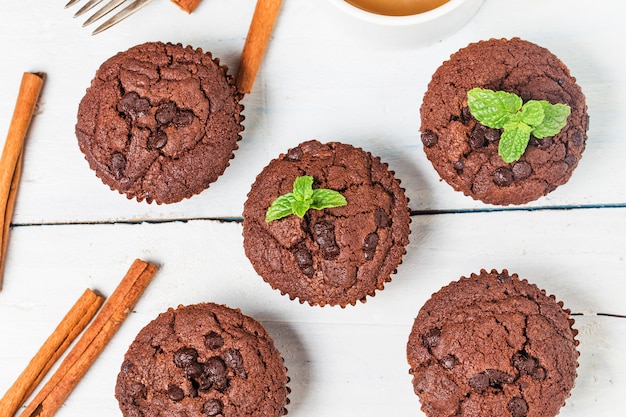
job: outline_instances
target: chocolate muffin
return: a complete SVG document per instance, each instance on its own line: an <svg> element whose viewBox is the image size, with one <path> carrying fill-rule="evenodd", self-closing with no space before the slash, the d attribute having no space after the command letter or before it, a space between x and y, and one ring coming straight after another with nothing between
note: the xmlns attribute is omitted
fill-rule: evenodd
<svg viewBox="0 0 626 417"><path fill-rule="evenodd" d="M286 385L288 381L283 361L271 338L260 323L236 310L222 305L204 303L171 309L161 314L141 330L126 352L117 381L115 393L123 416L171 416L278 417L287 413L286 409L288 389Z"/></svg>
<svg viewBox="0 0 626 417"><path fill-rule="evenodd" d="M76 132L79 145L90 166L106 185L139 201L162 203L174 203L201 192L219 177L229 165L241 136L243 116L238 94L226 67L208 53L178 44L148 42L131 48L112 57L101 65L79 105Z"/></svg>
<svg viewBox="0 0 626 417"><path fill-rule="evenodd" d="M407 346L407 353L415 393L419 396L423 411L430 417L454 416L459 417L552 417L559 412L574 385L578 358L576 332L572 327L573 322L563 304L534 285L505 270L501 272L481 270L480 274L463 277L438 291L424 304L414 322Z"/></svg>
<svg viewBox="0 0 626 417"><path fill-rule="evenodd" d="M243 234L245 252L258 274L274 288L294 299L314 305L355 305L357 301L365 302L367 296L374 296L376 290L382 290L400 263L408 241L410 221L407 198L393 172L380 159L359 148L337 142L323 143L313 140L302 143L270 162L256 178L244 206ZM302 176L312 176L314 189L327 189L337 191L345 197L347 205L319 210L308 210L304 216L290 215L277 220L266 221L266 214L273 201L282 195L291 192L295 179Z"/></svg>
<svg viewBox="0 0 626 417"><path fill-rule="evenodd" d="M430 82L421 107L421 137L425 153L441 177L456 190L485 203L496 205L524 204L544 196L568 181L582 156L587 139L588 117L585 97L567 67L547 49L518 38L511 39L494 39L473 43L455 53L437 69ZM545 100L552 104L562 103L571 107L566 126L556 135L538 139L532 136L524 154L515 162L505 163L498 153L501 130L488 128L477 122L470 112L467 103L467 93L474 87L517 94L525 102L532 100Z"/></svg>

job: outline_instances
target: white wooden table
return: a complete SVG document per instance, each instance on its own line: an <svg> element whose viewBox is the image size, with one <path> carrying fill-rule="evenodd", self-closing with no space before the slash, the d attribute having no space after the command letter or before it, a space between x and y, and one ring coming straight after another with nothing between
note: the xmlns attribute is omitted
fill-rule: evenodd
<svg viewBox="0 0 626 417"><path fill-rule="evenodd" d="M74 132L77 105L100 63L117 52L150 40L178 42L209 50L235 71L255 4L254 0L206 0L189 16L165 0L156 1L117 26L95 37L64 9L65 0L24 0L0 2L0 39L4 48L0 62L0 132L6 133L23 71L44 71L47 75L38 110L27 138L23 176L14 213L3 288L0 294L0 394L4 393L75 300L88 286L108 296L136 257L157 263L162 267L128 319L59 412L58 416L121 416L112 392L123 355L139 329L168 307L205 301L226 303L263 322L285 358L291 380L289 415L304 417L324 415L346 416L423 415L411 385L404 349L414 316L430 294L449 282L484 268L508 268L554 294L575 314L581 355L576 386L561 413L563 417L623 416L626 405L626 151L624 120L626 105L626 12L607 11L608 1L593 4L563 0L486 0L472 20L453 36L426 48L385 48L367 43L336 23L325 0L286 0L252 94L244 98L246 125L237 155L224 175L204 193L178 204L159 206L131 201L104 186L88 167L76 143ZM547 47L567 64L587 96L591 125L585 154L569 183L536 202L517 208L497 208L473 201L441 182L423 153L419 135L419 107L430 76L449 55L470 42L488 38L518 36ZM313 308L283 297L258 278L242 250L241 211L253 179L270 160L303 140L344 141L371 151L388 163L405 186L413 213L411 242L403 263L387 288L365 304L345 308Z"/></svg>

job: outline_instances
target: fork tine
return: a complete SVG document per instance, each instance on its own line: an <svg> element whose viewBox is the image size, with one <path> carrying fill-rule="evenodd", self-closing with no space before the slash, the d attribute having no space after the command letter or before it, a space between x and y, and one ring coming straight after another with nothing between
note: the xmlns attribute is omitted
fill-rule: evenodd
<svg viewBox="0 0 626 417"><path fill-rule="evenodd" d="M145 5L153 0L135 0L129 5L113 16L108 20L98 27L92 33L93 36L109 28L122 20L135 12Z"/></svg>
<svg viewBox="0 0 626 417"><path fill-rule="evenodd" d="M80 16L91 9L102 1L103 0L90 0L82 7L75 13L74 17L76 17Z"/></svg>
<svg viewBox="0 0 626 417"><path fill-rule="evenodd" d="M83 27L89 25L114 9L127 0L111 0L91 16L83 23Z"/></svg>
<svg viewBox="0 0 626 417"><path fill-rule="evenodd" d="M65 8L68 8L79 2L81 0L70 0L65 6Z"/></svg>

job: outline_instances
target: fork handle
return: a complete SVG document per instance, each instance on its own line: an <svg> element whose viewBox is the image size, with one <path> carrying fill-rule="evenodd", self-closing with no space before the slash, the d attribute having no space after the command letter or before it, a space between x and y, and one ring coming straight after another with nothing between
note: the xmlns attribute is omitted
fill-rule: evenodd
<svg viewBox="0 0 626 417"><path fill-rule="evenodd" d="M197 7L201 0L170 0L182 9L188 13L192 13L196 7Z"/></svg>

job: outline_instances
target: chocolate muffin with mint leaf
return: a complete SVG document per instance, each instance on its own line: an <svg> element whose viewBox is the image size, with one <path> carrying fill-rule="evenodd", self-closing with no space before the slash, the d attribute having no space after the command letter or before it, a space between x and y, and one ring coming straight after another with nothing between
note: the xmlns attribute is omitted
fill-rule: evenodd
<svg viewBox="0 0 626 417"><path fill-rule="evenodd" d="M302 303L307 302L312 306L338 305L342 307L364 301L390 281L402 259L409 241L410 221L408 201L400 182L381 160L370 153L350 145L337 142L322 143L312 139L294 147L269 163L257 177L244 204L243 236L245 252L258 274L275 289Z"/></svg>
<svg viewBox="0 0 626 417"><path fill-rule="evenodd" d="M106 60L98 69L78 108L78 120L75 128L79 146L91 168L105 184L133 200L160 203L174 203L202 192L224 172L237 149L244 118L233 78L219 61L207 52L178 44L155 42L148 42L133 47Z"/></svg>
<svg viewBox="0 0 626 417"><path fill-rule="evenodd" d="M424 413L429 417L555 417L570 395L576 379L579 353L577 349L578 343L569 310L563 308L563 304L533 284L506 270L482 270L477 274L463 277L439 290L423 305L414 321L407 345L407 354L414 391L419 397Z"/></svg>
<svg viewBox="0 0 626 417"><path fill-rule="evenodd" d="M568 181L581 158L586 144L589 123L585 96L568 69L561 60L545 48L518 38L506 39L493 39L473 43L455 53L435 71L426 91L421 108L421 138L426 155L442 179L456 190L484 203L496 205L516 205L528 203L548 194Z"/></svg>

